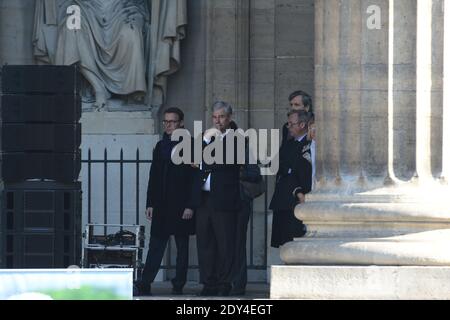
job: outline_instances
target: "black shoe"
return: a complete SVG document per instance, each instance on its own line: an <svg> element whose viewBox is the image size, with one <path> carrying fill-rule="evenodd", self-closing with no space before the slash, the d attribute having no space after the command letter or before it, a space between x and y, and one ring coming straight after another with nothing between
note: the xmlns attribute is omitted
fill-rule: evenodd
<svg viewBox="0 0 450 320"><path fill-rule="evenodd" d="M133 295L136 296L152 296L151 289L151 285L149 284L145 284L141 282L136 282L133 287Z"/></svg>
<svg viewBox="0 0 450 320"><path fill-rule="evenodd" d="M307 231L307 226L304 224L302 224L302 232L300 237L304 237L306 235Z"/></svg>
<svg viewBox="0 0 450 320"><path fill-rule="evenodd" d="M182 295L183 293L183 288L181 287L175 287L175 285L172 289L171 294L176 295Z"/></svg>
<svg viewBox="0 0 450 320"><path fill-rule="evenodd" d="M220 287L218 292L218 296L229 296L231 291L231 285L229 284L225 284Z"/></svg>
<svg viewBox="0 0 450 320"><path fill-rule="evenodd" d="M214 287L210 287L204 286L202 290L196 295L201 296L217 296L218 294L218 289Z"/></svg>
<svg viewBox="0 0 450 320"><path fill-rule="evenodd" d="M172 292L170 292L174 295L182 295L183 293L183 289L185 282L182 284L174 279L171 280L172 286Z"/></svg>

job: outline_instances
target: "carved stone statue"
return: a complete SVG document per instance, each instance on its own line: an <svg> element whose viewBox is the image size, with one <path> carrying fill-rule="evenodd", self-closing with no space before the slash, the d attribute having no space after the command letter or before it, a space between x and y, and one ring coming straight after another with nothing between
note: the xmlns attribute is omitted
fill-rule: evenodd
<svg viewBox="0 0 450 320"><path fill-rule="evenodd" d="M186 0L36 0L35 17L33 39L34 55L38 63L65 65L79 64L82 73L89 84L89 88L95 97L94 105L100 109L106 105L109 98L117 95L122 100L133 100L150 107L161 106L166 89L167 76L177 71L180 65L180 42L185 36L185 27L187 23ZM80 28L68 28L67 20L72 17L66 9L75 4L80 10Z"/></svg>

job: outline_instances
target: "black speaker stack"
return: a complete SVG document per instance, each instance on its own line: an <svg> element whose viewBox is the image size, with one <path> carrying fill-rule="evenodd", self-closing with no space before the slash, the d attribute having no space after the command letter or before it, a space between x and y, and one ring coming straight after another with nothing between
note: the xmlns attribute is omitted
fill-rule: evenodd
<svg viewBox="0 0 450 320"><path fill-rule="evenodd" d="M0 120L0 176L2 187L0 226L0 268L63 268L80 263L81 249L81 185L78 179L81 168L81 123L81 99L80 95L81 79L77 66L28 66L6 65L1 69Z"/></svg>

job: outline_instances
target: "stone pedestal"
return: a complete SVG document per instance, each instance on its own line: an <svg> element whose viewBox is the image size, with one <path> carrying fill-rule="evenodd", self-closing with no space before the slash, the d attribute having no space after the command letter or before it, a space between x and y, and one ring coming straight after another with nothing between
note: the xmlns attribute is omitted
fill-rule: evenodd
<svg viewBox="0 0 450 320"><path fill-rule="evenodd" d="M83 127L83 135L142 135L154 135L156 131L155 122L150 111L124 112L116 111L118 112L110 112L103 111L99 112L84 112L81 120Z"/></svg>
<svg viewBox="0 0 450 320"><path fill-rule="evenodd" d="M326 299L379 300L401 300L450 299L450 267L420 267L348 266L275 266L272 269L271 298L296 299L315 299L322 300Z"/></svg>
<svg viewBox="0 0 450 320"><path fill-rule="evenodd" d="M314 194L307 196L307 204L296 206L295 215L307 225L307 235L281 247L281 258L289 267L272 266L271 298L368 299L450 299L450 288L442 284L450 280L450 254L448 248L450 241L450 189L448 183L448 132L450 124L447 111L448 93L443 88L448 86L447 78L449 59L443 53L448 50L450 35L450 1L413 1L393 0L387 1L319 0L315 2L316 18L316 72L315 93L318 134L317 173L317 189ZM381 10L381 29L369 29L365 22L371 16L366 13L369 5L377 5Z"/></svg>

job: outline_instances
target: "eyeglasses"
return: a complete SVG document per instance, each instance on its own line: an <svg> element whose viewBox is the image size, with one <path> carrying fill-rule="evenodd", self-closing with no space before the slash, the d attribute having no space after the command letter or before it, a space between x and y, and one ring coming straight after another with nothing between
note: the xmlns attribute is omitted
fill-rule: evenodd
<svg viewBox="0 0 450 320"><path fill-rule="evenodd" d="M287 121L286 127L288 128L292 126L300 124L301 122L292 123L288 122Z"/></svg>
<svg viewBox="0 0 450 320"><path fill-rule="evenodd" d="M162 121L163 125L175 124L180 122L181 121L169 120L164 120Z"/></svg>
<svg viewBox="0 0 450 320"><path fill-rule="evenodd" d="M293 109L298 110L302 110L307 112L309 111L309 107L306 107L303 105L298 104L294 103L290 103L290 108L287 108L288 110Z"/></svg>

